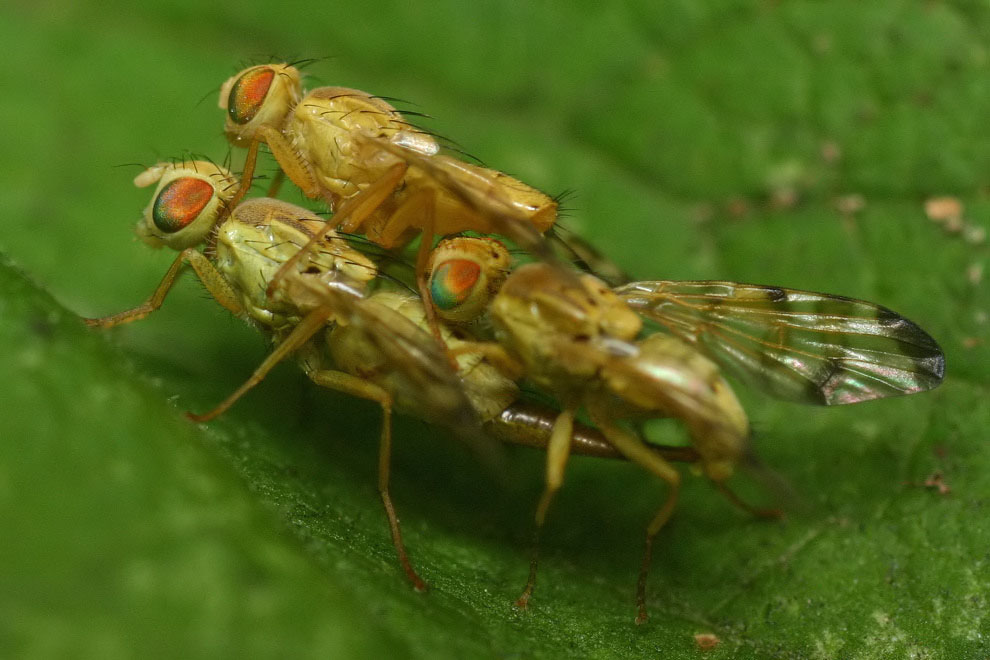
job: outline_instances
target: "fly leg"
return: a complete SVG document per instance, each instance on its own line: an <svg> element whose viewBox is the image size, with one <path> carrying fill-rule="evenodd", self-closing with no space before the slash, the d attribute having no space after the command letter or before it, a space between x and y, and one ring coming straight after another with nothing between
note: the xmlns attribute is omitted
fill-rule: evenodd
<svg viewBox="0 0 990 660"><path fill-rule="evenodd" d="M83 319L89 327L108 328L143 319L159 308L181 272L182 267L186 262L190 265L208 291L218 303L236 315L242 315L244 310L234 290L224 277L202 253L191 247L182 251L173 262L160 283L148 300L135 308L105 317Z"/></svg>
<svg viewBox="0 0 990 660"><path fill-rule="evenodd" d="M266 193L266 197L275 197L278 193L285 179L285 172L280 168L273 176L272 181Z"/></svg>
<svg viewBox="0 0 990 660"><path fill-rule="evenodd" d="M384 389L372 383L343 372L331 370L315 370L304 365L307 375L317 385L375 402L381 406L383 418L379 452L378 471L378 489L386 512L393 544L397 553L400 564L407 577L417 591L426 591L428 587L415 571L410 561L402 539L400 524L389 492L391 449L391 416L393 403L391 395Z"/></svg>
<svg viewBox="0 0 990 660"><path fill-rule="evenodd" d="M712 482L715 487L731 504L756 517L768 519L779 519L783 517L783 511L779 509L755 507L743 500L722 481L713 480Z"/></svg>
<svg viewBox="0 0 990 660"><path fill-rule="evenodd" d="M436 212L436 190L422 188L406 196L400 205L393 210L384 221L368 228L367 235L373 242L386 248L391 248L405 243L410 230L415 229L421 230L419 247L417 251L415 269L417 287L425 309L427 322L432 333L440 346L445 346L440 330L440 322L433 304L426 275L427 266L434 244Z"/></svg>
<svg viewBox="0 0 990 660"><path fill-rule="evenodd" d="M304 160L279 131L269 126L258 126L256 134L249 144L240 179L240 185L234 195L217 217L213 226L217 227L228 217L231 212L245 197L251 186L257 163L259 148L262 143L267 144L280 169L273 180L267 195L272 197L280 187L285 174L298 186L309 199L319 198L324 192L308 163ZM215 232L209 232L207 240L207 249L212 251L216 238Z"/></svg>
<svg viewBox="0 0 990 660"><path fill-rule="evenodd" d="M662 457L634 435L618 426L605 409L597 406L589 406L589 412L592 420L610 443L629 460L638 464L668 483L670 490L667 498L647 526L644 551L637 583L637 613L636 624L644 624L648 619L646 604L646 587L648 574L652 559L652 550L655 537L670 518L677 504L681 483L680 474Z"/></svg>
<svg viewBox="0 0 990 660"><path fill-rule="evenodd" d="M248 148L241 176L241 186L228 205L232 210L243 198L251 186L257 161L260 144L265 143L280 166L281 170L291 181L297 185L308 198L313 199L320 197L323 191L310 167L279 131L269 126L258 126L257 131Z"/></svg>
<svg viewBox="0 0 990 660"><path fill-rule="evenodd" d="M320 307L309 313L275 349L265 359L256 369L250 378L215 408L203 414L186 413L188 418L197 422L206 422L215 418L227 410L245 393L263 380L266 375L281 361L304 345L315 333L325 326L331 315L331 310L327 307Z"/></svg>
<svg viewBox="0 0 990 660"><path fill-rule="evenodd" d="M514 207L494 177L453 159L423 154L407 147L378 138L362 135L357 138L373 148L390 153L399 158L408 166L416 169L429 177L473 212L487 219L494 227L492 231L507 236L515 243L545 261L552 262L556 259L540 232L527 216Z"/></svg>
<svg viewBox="0 0 990 660"><path fill-rule="evenodd" d="M272 278L266 293L270 296L277 290L278 285L285 276L295 268L301 259L308 253L312 246L320 241L330 231L339 226L343 232L351 233L356 232L373 213L393 194L405 175L406 167L404 163L397 163L386 171L384 175L359 193L341 203L330 220L314 234L307 244L282 265Z"/></svg>
<svg viewBox="0 0 990 660"><path fill-rule="evenodd" d="M438 345L445 349L447 348L440 329L441 325L432 298L427 277L427 266L434 244L436 212L436 192L432 189L421 189L408 196L389 216L379 227L369 228L368 237L378 245L389 248L402 244L404 236L413 228L421 229L420 242L416 255L415 273L417 288L424 306L427 324ZM448 361L455 372L458 368L453 356L448 353Z"/></svg>
<svg viewBox="0 0 990 660"><path fill-rule="evenodd" d="M545 523L547 513L553 498L562 485L566 465L570 454L574 423L575 407L569 407L559 414L554 423L547 449L547 455L545 487L536 509L532 543L530 566L528 579L523 591L515 603L521 609L526 609L535 585L539 556L539 544L541 531Z"/></svg>

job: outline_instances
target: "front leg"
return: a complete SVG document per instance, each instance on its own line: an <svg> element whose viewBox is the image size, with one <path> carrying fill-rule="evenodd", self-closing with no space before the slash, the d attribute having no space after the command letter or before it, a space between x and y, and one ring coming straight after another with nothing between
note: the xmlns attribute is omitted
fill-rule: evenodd
<svg viewBox="0 0 990 660"><path fill-rule="evenodd" d="M305 157L297 151L281 132L269 126L260 126L256 134L256 141L260 137L268 146L273 156L280 166L281 170L308 198L313 199L323 197L331 206L333 202L329 197L317 178L312 167ZM273 187L277 192L278 186L273 181Z"/></svg>
<svg viewBox="0 0 990 660"><path fill-rule="evenodd" d="M217 302L237 316L244 316L245 310L232 286L203 254L191 247L182 251L174 261L156 289L147 301L132 309L104 317L82 319L89 327L108 328L143 319L153 312L160 308L166 296L174 284L184 264L188 262L204 286Z"/></svg>
<svg viewBox="0 0 990 660"><path fill-rule="evenodd" d="M559 414L554 423L547 448L547 458L544 489L535 512L529 576L523 592L514 604L521 609L526 609L535 585L539 556L539 543L541 532L546 520L547 513L554 497L562 486L566 465L570 454L576 408L572 406L567 408Z"/></svg>
<svg viewBox="0 0 990 660"><path fill-rule="evenodd" d="M319 198L324 192L317 180L309 164L292 146L282 133L272 127L263 125L258 128L248 147L241 175L240 185L233 196L216 219L213 226L218 227L244 198L252 185L260 144L266 143L281 169L277 172L266 196L273 197L279 189L286 174L299 187L308 198L313 199ZM209 232L207 240L208 251L215 247L216 232Z"/></svg>
<svg viewBox="0 0 990 660"><path fill-rule="evenodd" d="M436 308L433 302L427 278L427 268L430 255L433 249L436 208L436 192L432 189L421 189L406 197L383 222L368 228L367 237L377 244L390 248L398 246L409 233L409 229L420 229L421 233L415 266L416 285L423 302L427 325L440 348L446 348ZM448 357L452 368L456 371L458 366L452 357Z"/></svg>
<svg viewBox="0 0 990 660"><path fill-rule="evenodd" d="M308 198L313 199L320 197L323 191L307 161L294 149L289 141L277 130L269 126L260 126L249 144L241 175L241 185L228 206L231 210L244 198L252 183L260 146L263 142L268 145L269 149L281 168L272 185L269 196L273 191L277 192L283 172L297 185Z"/></svg>

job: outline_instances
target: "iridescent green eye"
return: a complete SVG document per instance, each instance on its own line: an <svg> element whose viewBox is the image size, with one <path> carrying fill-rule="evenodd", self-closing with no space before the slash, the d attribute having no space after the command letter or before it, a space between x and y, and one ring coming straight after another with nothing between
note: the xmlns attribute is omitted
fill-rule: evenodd
<svg viewBox="0 0 990 660"><path fill-rule="evenodd" d="M481 269L476 262L464 259L453 259L443 263L434 269L430 283L430 292L435 306L440 310L448 311L456 308L469 299L480 277Z"/></svg>
<svg viewBox="0 0 990 660"><path fill-rule="evenodd" d="M260 67L249 71L243 74L230 89L227 106L230 119L237 124L245 124L251 121L259 111L268 93L276 73L269 67Z"/></svg>
<svg viewBox="0 0 990 660"><path fill-rule="evenodd" d="M214 187L202 179L190 177L182 177L171 181L162 188L154 202L152 212L153 221L157 228L165 233L174 233L186 227L197 218L214 196Z"/></svg>

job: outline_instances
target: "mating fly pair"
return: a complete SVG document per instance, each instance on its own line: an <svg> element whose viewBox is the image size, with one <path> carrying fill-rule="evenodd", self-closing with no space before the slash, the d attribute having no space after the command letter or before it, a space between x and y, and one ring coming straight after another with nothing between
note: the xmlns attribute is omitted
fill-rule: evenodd
<svg viewBox="0 0 990 660"><path fill-rule="evenodd" d="M159 308L185 265L191 266L203 286L218 303L268 336L275 349L241 387L207 414L188 414L194 421L208 421L226 410L280 361L292 355L315 384L379 403L384 413L380 442L379 487L400 561L414 586L426 588L408 560L388 488L393 408L450 428L473 443L481 432L506 442L545 447L556 413L523 401L514 376L485 361L482 353L472 350L469 329L441 327L445 350L458 353L455 371L427 328L425 305L417 295L384 278L377 265L331 230L320 237L306 258L304 271L291 270L272 294L267 293L278 271L325 228L325 221L306 209L271 198L250 199L231 209L225 207L237 186L236 177L211 162L162 163L142 172L135 180L138 185L159 184L136 230L139 236L154 247L166 245L180 252L158 287L144 304L114 315L86 320L90 326L108 328L142 319ZM484 239L451 239L433 250L434 290L440 299L442 291L452 316L480 314L473 304L445 286L453 271L462 274L477 264L476 290L495 291L509 264L509 255L498 242ZM577 428L572 439L576 453L613 457L619 456L594 429ZM679 448L656 448L674 460L692 460L693 453ZM197 249L209 236L213 243L209 256Z"/></svg>
<svg viewBox="0 0 990 660"><path fill-rule="evenodd" d="M668 496L649 523L637 590L638 622L646 620L646 584L653 540L676 506L681 477L669 461L696 461L713 484L738 504L725 482L748 447L749 423L722 371L781 399L833 406L931 389L941 381L945 361L935 341L916 325L882 306L843 297L728 282L637 281L614 288L550 259L512 269L497 242L464 238L434 246L434 236L471 230L503 235L542 258L550 254L540 235L556 220L554 200L508 176L440 154L433 138L409 125L385 100L354 90L322 87L303 95L297 70L287 65L264 65L245 70L224 84L220 104L227 109L227 137L249 148L241 184L221 168L201 162L151 168L135 182L160 184L137 232L148 241L182 250L160 285L145 305L89 323L102 328L136 320L158 308L185 262L189 264L218 303L268 333L276 348L242 387L199 421L218 415L282 359L293 354L314 383L378 402L384 411L378 483L401 564L415 587L425 586L409 562L388 491L391 409L403 409L474 439L477 427L500 439L547 448L546 485L535 514L538 535L572 452L621 457L637 463L670 485ZM324 200L335 213L330 223L299 207L265 198L243 201L261 142L267 143L282 171L311 198ZM364 235L383 248L399 247L422 232L415 268L415 294L383 286L377 264L336 235L334 227ZM684 421L692 443L688 449L651 446L635 430L640 419L673 417ZM560 411L528 407L519 396L522 381L557 399ZM536 541L528 581L518 604L526 606L536 580ZM589 414L593 430L574 421L580 410ZM194 248L206 240L210 257Z"/></svg>

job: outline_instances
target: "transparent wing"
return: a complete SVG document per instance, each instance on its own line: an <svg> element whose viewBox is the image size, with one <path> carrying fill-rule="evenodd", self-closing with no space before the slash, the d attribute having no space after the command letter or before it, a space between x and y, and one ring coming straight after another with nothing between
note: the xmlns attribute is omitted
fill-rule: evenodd
<svg viewBox="0 0 990 660"><path fill-rule="evenodd" d="M380 374L397 402L406 402L404 407L419 416L467 434L473 434L480 424L459 376L453 371L447 358L430 333L399 312L377 301L374 297L366 298L348 287L337 282L312 281L310 285L322 288L339 322L360 333L361 341L385 366Z"/></svg>
<svg viewBox="0 0 990 660"><path fill-rule="evenodd" d="M721 281L650 281L629 283L614 291L639 313L693 345L739 379L780 399L823 405L840 405L934 389L942 380L945 359L936 341L913 322L880 305L843 297L782 288Z"/></svg>

